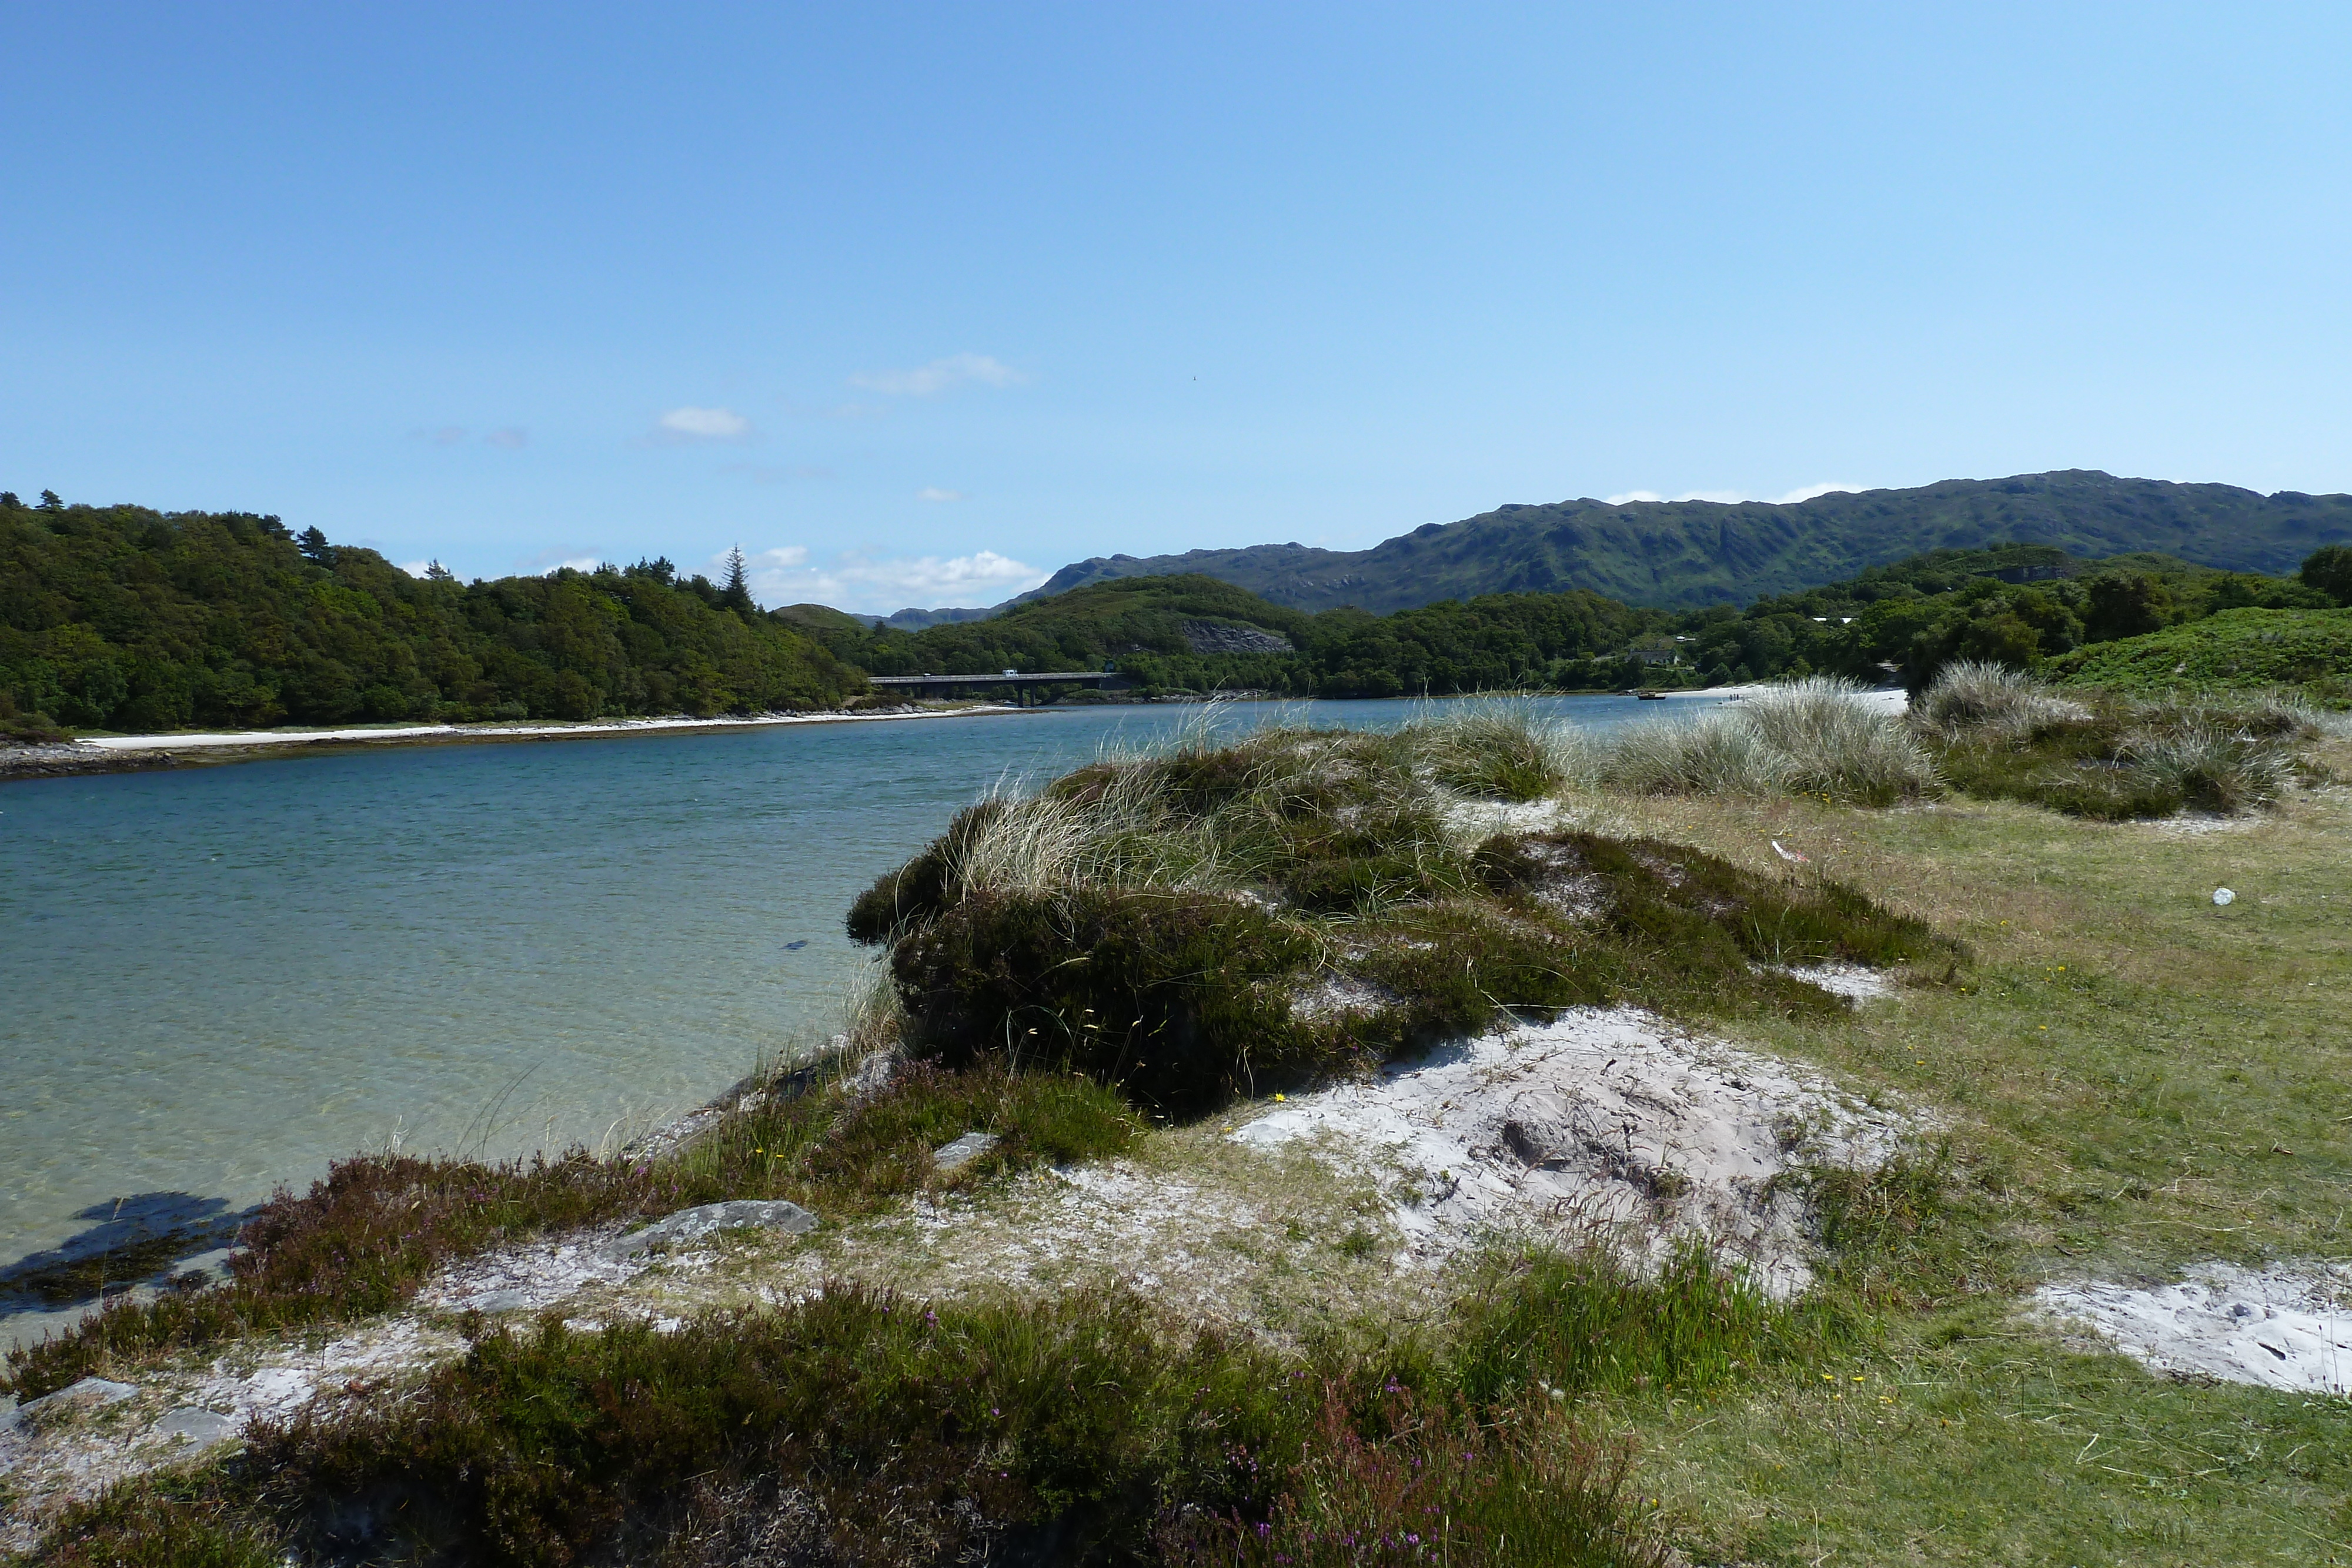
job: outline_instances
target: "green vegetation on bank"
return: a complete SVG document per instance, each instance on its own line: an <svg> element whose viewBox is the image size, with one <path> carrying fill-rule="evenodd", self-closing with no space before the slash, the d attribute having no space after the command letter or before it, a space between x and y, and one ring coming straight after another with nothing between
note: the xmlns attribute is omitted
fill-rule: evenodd
<svg viewBox="0 0 2352 1568"><path fill-rule="evenodd" d="M369 549L331 544L314 528L295 537L275 518L244 514L159 513L134 507L26 506L0 497L0 730L39 736L55 727L136 731L405 720L582 719L608 715L750 712L836 706L864 680L791 626L758 613L740 586L677 579L667 561L461 584L445 572L419 580Z"/></svg>
<svg viewBox="0 0 2352 1568"><path fill-rule="evenodd" d="M1209 576L1114 577L1017 604L994 616L906 632L813 604L760 612L742 580L679 579L667 560L462 584L438 569L416 579L371 550L289 532L275 517L23 503L0 497L0 735L39 739L69 731L747 713L838 706L873 675L1118 669L1128 695L1251 691L1282 696L1370 697L1499 691L1671 688L1834 674L1923 688L1954 660L2047 672L2075 685L2283 685L2335 705L2352 699L2351 637L2331 608L2352 601L2352 549L2325 547L2295 579L2234 573L2146 552L2089 560L2039 543L1933 550L1836 582L1733 608L1644 609L1583 591L1496 593L1375 613L1349 607L1307 614Z"/></svg>
<svg viewBox="0 0 2352 1568"><path fill-rule="evenodd" d="M1349 608L1302 615L1206 576L1120 577L1017 604L993 618L903 632L800 606L792 612L843 661L877 674L989 674L1004 668L1097 670L1112 662L1146 693L1248 689L1292 696L1373 697L1523 689L1603 690L1729 684L1830 673L1876 682L1891 671L1916 691L1953 661L1990 662L2029 670L2163 628L2176 629L2182 646L2196 644L2198 624L2232 612L2255 611L2226 625L2257 625L2259 613L2322 611L2335 603L2322 550L2320 571L2292 579L2229 572L2146 553L2089 561L2047 546L2010 544L1984 549L1938 549L1837 582L1748 604L1678 612L1637 608L1583 591L1501 594L1433 603L1379 616ZM2297 636L2290 649L2261 661L2211 658L2190 661L2221 685L2286 679L2326 699L2330 680L2352 683L2352 668L2327 637ZM1234 631L1290 646L1232 651Z"/></svg>

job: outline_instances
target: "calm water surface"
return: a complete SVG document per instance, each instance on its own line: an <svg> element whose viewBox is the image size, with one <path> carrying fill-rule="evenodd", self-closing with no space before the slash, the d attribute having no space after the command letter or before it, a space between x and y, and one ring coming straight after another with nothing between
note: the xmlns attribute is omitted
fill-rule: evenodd
<svg viewBox="0 0 2352 1568"><path fill-rule="evenodd" d="M313 754L196 769L15 782L0 794L0 1266L86 1231L117 1197L184 1192L240 1206L321 1173L330 1157L365 1147L511 1155L636 1130L706 1101L772 1054L827 1032L861 953L841 932L855 894L941 829L954 811L1006 773L1050 776L1091 757L1106 740L1150 741L1200 710L1153 706ZM1601 728L1708 705L1591 696L1545 701L1559 715ZM1319 723L1388 728L1412 716L1407 703L1297 704L1280 711ZM1268 710L1240 709L1223 722L1260 723Z"/></svg>

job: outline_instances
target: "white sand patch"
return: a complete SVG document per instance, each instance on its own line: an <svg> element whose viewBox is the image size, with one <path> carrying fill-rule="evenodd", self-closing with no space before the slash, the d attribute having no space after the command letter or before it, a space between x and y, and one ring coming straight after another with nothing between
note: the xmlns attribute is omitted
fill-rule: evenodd
<svg viewBox="0 0 2352 1568"><path fill-rule="evenodd" d="M1804 1201L1775 1180L1806 1163L1871 1166L1884 1162L1918 1124L1914 1117L1862 1104L1823 1079L1717 1040L1687 1034L1641 1010L1576 1009L1546 1026L1515 1028L1448 1047L1366 1081L1292 1098L1232 1134L1234 1141L1265 1149L1303 1140L1329 1161L1375 1177L1389 1196L1409 1261L1430 1267L1487 1234L1533 1228L1585 1231L1602 1226L1654 1256L1678 1235L1696 1233L1748 1261L1760 1285L1785 1295L1809 1282Z"/></svg>
<svg viewBox="0 0 2352 1568"><path fill-rule="evenodd" d="M1767 967L1859 1004L1889 997L1894 993L1894 985L1885 973L1865 966L1850 964L1828 964L1817 966L1770 966Z"/></svg>
<svg viewBox="0 0 2352 1568"><path fill-rule="evenodd" d="M2297 1392L2352 1396L2352 1273L2340 1265L2278 1266L2256 1272L2223 1263L2196 1268L2183 1281L2147 1288L2093 1281L2046 1285L2035 1292L2036 1302L2062 1320L2087 1327L2124 1354L2156 1370L2198 1375Z"/></svg>
<svg viewBox="0 0 2352 1568"><path fill-rule="evenodd" d="M1780 685L1769 683L1753 683L1743 685L1673 691L1663 694L1663 699L1667 701L1710 698L1727 704L1742 702L1751 697L1782 689ZM1855 694L1852 700L1893 716L1900 716L1908 710L1909 699L1906 688L1895 686L1865 689Z"/></svg>

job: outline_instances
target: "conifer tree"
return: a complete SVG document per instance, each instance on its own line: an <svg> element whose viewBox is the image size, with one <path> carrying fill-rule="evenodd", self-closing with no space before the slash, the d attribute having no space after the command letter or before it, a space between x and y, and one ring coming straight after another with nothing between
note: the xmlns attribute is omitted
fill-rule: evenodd
<svg viewBox="0 0 2352 1568"><path fill-rule="evenodd" d="M756 612L756 607L749 589L747 563L739 545L731 548L726 560L727 577L719 597L722 605L748 617Z"/></svg>

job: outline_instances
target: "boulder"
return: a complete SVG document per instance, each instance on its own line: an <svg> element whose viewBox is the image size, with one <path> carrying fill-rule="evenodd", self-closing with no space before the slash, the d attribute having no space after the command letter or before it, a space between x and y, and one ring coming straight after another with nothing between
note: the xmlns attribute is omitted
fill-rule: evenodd
<svg viewBox="0 0 2352 1568"><path fill-rule="evenodd" d="M611 1260L627 1259L656 1247L675 1248L701 1239L727 1228L757 1228L798 1234L814 1229L819 1222L816 1216L798 1205L786 1200L732 1200L693 1207L674 1213L650 1226L620 1238L599 1249L599 1256Z"/></svg>

